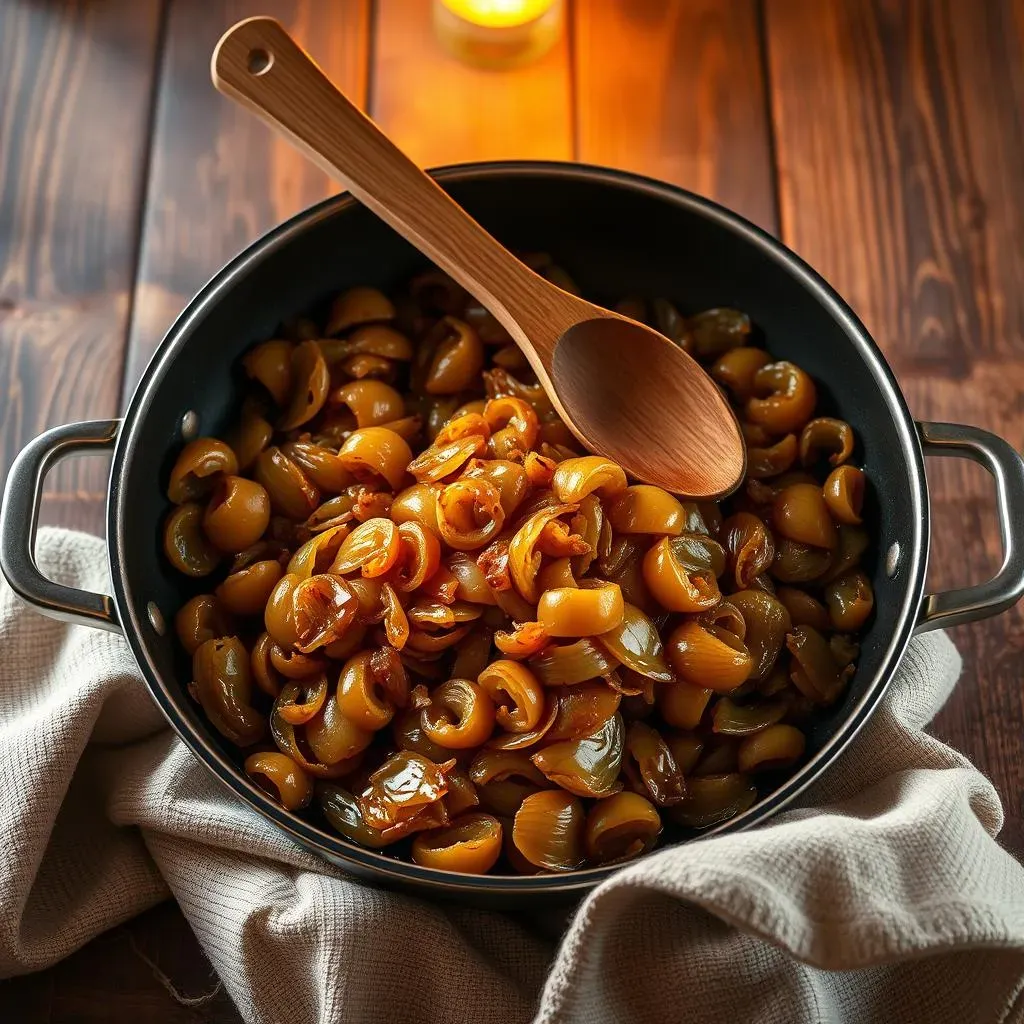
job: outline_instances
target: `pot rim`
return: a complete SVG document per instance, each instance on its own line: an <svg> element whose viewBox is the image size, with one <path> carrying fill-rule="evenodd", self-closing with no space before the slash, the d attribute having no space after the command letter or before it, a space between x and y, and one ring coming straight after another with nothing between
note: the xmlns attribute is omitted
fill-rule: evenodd
<svg viewBox="0 0 1024 1024"><path fill-rule="evenodd" d="M166 369L206 313L254 265L313 226L359 204L350 194L341 192L307 208L260 237L234 257L201 288L170 327L150 361L128 405L114 451L107 511L110 570L115 600L128 641L151 694L179 737L219 780L246 803L308 849L314 849L331 861L351 864L357 872L374 875L396 886L414 886L439 893L508 896L582 894L624 866L610 865L545 876L492 876L438 871L367 849L322 829L276 804L178 710L184 691L177 682L161 678L146 645L145 599L133 601L123 567L130 562L123 533L131 499L121 484L124 466L135 451L139 425L148 413ZM826 744L788 780L745 812L699 835L699 839L753 827L790 803L818 779L852 741L881 699L911 638L924 591L929 539L929 510L923 453L914 421L887 361L855 313L830 285L802 259L758 226L719 204L677 186L635 173L591 165L553 161L525 160L457 163L430 171L441 183L540 176L552 179L584 180L639 192L710 219L775 261L798 280L840 325L871 371L893 416L913 472L907 483L912 510L912 531L900 572L906 591L879 671Z"/></svg>

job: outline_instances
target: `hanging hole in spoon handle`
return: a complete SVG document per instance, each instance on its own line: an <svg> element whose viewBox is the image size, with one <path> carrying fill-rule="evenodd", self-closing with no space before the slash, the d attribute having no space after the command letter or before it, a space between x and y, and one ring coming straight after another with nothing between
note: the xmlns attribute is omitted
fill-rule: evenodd
<svg viewBox="0 0 1024 1024"><path fill-rule="evenodd" d="M210 65L215 87L254 112L288 138L310 158L486 306L519 343L543 381L547 376L546 361L530 350L554 344L553 325L574 323L572 295L560 302L558 296L565 295L531 271L487 233L341 93L274 18L260 17L243 20L227 31L217 45ZM536 296L542 287L546 299L538 305Z"/></svg>

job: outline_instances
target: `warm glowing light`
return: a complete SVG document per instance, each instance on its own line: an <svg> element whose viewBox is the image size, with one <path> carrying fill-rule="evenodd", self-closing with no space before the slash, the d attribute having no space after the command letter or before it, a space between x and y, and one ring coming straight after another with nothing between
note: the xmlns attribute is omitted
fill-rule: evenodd
<svg viewBox="0 0 1024 1024"><path fill-rule="evenodd" d="M537 19L553 6L555 0L441 0L442 4L455 14L473 24L486 27L512 27L526 24Z"/></svg>
<svg viewBox="0 0 1024 1024"><path fill-rule="evenodd" d="M537 59L550 50L561 34L564 17L564 0L434 0L433 10L435 31L439 39L448 51L465 62L492 69L517 67Z"/></svg>

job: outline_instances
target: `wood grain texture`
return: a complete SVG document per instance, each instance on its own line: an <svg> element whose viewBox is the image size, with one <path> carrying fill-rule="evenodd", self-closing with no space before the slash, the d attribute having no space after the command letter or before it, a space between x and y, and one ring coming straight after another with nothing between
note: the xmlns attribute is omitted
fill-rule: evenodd
<svg viewBox="0 0 1024 1024"><path fill-rule="evenodd" d="M777 222L756 0L602 0L598 3L577 3L574 8L574 31L577 159L634 171L669 181L719 201L774 233Z"/></svg>
<svg viewBox="0 0 1024 1024"><path fill-rule="evenodd" d="M139 282L136 291L123 393L126 400L165 330L200 286L230 258L269 229L310 204L341 190L323 173L247 111L217 93L210 80L209 65L214 46L225 30L238 20L259 13L277 17L326 72L360 106L366 101L370 0L336 0L329 4L311 0L268 0L257 7L248 0L179 0L171 5L162 62L153 136L152 169L141 243Z"/></svg>
<svg viewBox="0 0 1024 1024"><path fill-rule="evenodd" d="M973 5L947 0L926 2L767 0L765 18L780 190L781 236L832 282L860 314L893 365L917 417L979 424L1024 447L1024 211L1024 5L1006 0ZM935 726L936 733L966 752L994 780L1007 805L1006 844L1018 854L1024 852L1024 685L1024 613L1019 607L1002 616L953 631L965 658L965 676ZM961 461L944 460L928 465L934 522L931 583L941 588L974 582L998 563L999 543L990 481L977 467Z"/></svg>
<svg viewBox="0 0 1024 1024"><path fill-rule="evenodd" d="M446 53L433 35L429 0L376 0L370 114L421 168L465 161L522 158L567 160L573 157L570 54L567 32L543 59L519 70L497 72L468 67Z"/></svg>
<svg viewBox="0 0 1024 1024"><path fill-rule="evenodd" d="M160 0L111 0L105 3L38 3L10 0L0 6L0 483L19 448L43 429L71 420L115 415L129 312L146 160L151 91L161 9ZM82 459L65 464L51 475L48 490L61 493L61 500L44 504L44 520L103 533L102 499L108 478L102 460Z"/></svg>
<svg viewBox="0 0 1024 1024"><path fill-rule="evenodd" d="M238 1024L242 1019L209 964L188 925L175 904L167 902L125 924L106 933L49 970L0 983L0 1019L16 1024Z"/></svg>

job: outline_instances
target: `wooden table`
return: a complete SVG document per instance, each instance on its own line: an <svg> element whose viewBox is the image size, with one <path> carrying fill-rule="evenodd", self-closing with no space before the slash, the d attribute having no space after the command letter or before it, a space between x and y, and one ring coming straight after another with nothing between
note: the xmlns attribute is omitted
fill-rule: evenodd
<svg viewBox="0 0 1024 1024"><path fill-rule="evenodd" d="M637 170L709 195L775 233L821 271L853 305L886 353L917 416L975 423L1024 443L1024 0L575 0L564 40L544 61L513 73L486 73L456 64L440 51L431 34L429 0L111 0L88 3L0 0L0 480L20 446L46 426L119 411L167 326L197 288L233 254L279 221L336 190L330 182L247 114L212 91L207 67L214 42L232 21L257 12L278 15L323 66L422 165L511 157L576 160ZM53 970L0 987L0 1007L19 1008L18 1021L236 1021L237 1016L223 992L197 1007L179 1006L136 952L141 950L189 997L212 989L209 967L177 910L168 905L96 941ZM1024 855L1024 619L1021 610L953 631L965 659L964 677L933 729L990 774L1006 804L1005 846ZM934 521L932 583L943 587L975 581L998 564L999 548L990 482L976 466L949 460L929 465ZM45 521L102 532L106 467L86 459L63 467L50 479Z"/></svg>

